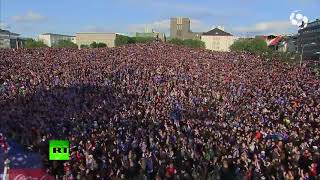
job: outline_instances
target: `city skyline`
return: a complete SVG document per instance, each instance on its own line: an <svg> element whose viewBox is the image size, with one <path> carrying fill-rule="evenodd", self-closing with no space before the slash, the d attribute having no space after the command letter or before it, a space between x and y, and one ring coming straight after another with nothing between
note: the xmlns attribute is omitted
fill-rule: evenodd
<svg viewBox="0 0 320 180"><path fill-rule="evenodd" d="M31 0L26 3L22 3L18 0L0 0L0 27L15 32L27 37L35 37L39 34L48 32L55 33L67 34L71 35L77 32L114 32L127 34L131 33L144 31L146 26L169 35L170 21L170 17L189 17L191 20L191 29L195 32L206 32L210 30L215 26L224 26L225 30L237 36L263 34L297 33L297 27L291 25L289 18L291 11L299 10L312 21L320 17L317 13L317 7L320 7L320 1L314 0L284 0L280 2L273 0L266 2L259 2L251 0L238 0L234 3L232 0L218 1L214 1L202 0L194 2L190 0L185 1L177 0L172 1L166 0L162 1L146 0L119 0L115 2L105 1L99 0L89 3L83 0L74 0L66 1L58 0L54 1L42 0Z"/></svg>

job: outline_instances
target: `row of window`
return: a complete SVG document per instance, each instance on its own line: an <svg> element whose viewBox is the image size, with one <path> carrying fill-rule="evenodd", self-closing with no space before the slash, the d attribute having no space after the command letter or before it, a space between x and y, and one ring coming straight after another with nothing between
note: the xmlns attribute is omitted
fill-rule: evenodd
<svg viewBox="0 0 320 180"><path fill-rule="evenodd" d="M178 19L177 17L177 24L183 24L183 18L179 17Z"/></svg>
<svg viewBox="0 0 320 180"><path fill-rule="evenodd" d="M183 28L183 26L181 25L177 25L177 30L182 30Z"/></svg>
<svg viewBox="0 0 320 180"><path fill-rule="evenodd" d="M318 29L308 30L303 32L303 34L313 33L318 32L320 32L320 28Z"/></svg>
<svg viewBox="0 0 320 180"><path fill-rule="evenodd" d="M305 37L301 38L301 40L302 43L309 42L318 42L320 39L320 37Z"/></svg>
<svg viewBox="0 0 320 180"><path fill-rule="evenodd" d="M72 39L68 37L63 37L61 38L52 38L52 44L58 43L60 40L67 40L71 41Z"/></svg>
<svg viewBox="0 0 320 180"><path fill-rule="evenodd" d="M308 27L313 27L319 25L320 27L320 21L318 21L308 24Z"/></svg>

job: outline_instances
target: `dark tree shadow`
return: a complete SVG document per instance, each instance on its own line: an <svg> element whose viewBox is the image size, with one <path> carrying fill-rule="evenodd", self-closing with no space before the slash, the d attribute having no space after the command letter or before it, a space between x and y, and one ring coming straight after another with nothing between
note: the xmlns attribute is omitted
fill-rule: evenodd
<svg viewBox="0 0 320 180"><path fill-rule="evenodd" d="M124 106L129 103L132 97L127 94L122 90L110 85L103 85L99 86L91 85L79 85L70 87L55 87L49 90L42 89L36 90L34 94L18 95L12 99L0 102L0 114L1 123L0 132L4 133L7 138L15 141L34 152L38 152L43 156L44 164L48 167L55 166L63 172L63 162L59 162L54 165L52 161L48 161L48 140L55 139L69 139L74 136L76 140L71 142L70 147L76 145L81 140L85 140L89 139L93 131L102 130L106 130L105 128L114 116L122 111ZM54 172L55 174L60 172Z"/></svg>

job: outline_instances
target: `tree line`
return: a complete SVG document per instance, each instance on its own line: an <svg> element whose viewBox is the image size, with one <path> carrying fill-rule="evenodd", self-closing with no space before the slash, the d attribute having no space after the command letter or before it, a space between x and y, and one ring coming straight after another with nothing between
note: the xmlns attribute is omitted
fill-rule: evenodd
<svg viewBox="0 0 320 180"><path fill-rule="evenodd" d="M40 40L36 40L29 38L30 39L26 39L26 40L24 43L24 48L43 48L48 47L44 42ZM55 44L51 46L54 48L78 48L78 45L69 40L60 40ZM93 42L89 45L82 45L79 47L84 48L101 48L106 47L108 46L104 43L101 43Z"/></svg>
<svg viewBox="0 0 320 180"><path fill-rule="evenodd" d="M151 37L132 37L121 35L117 35L115 41L115 46L120 46L128 44L143 43L149 43L155 41L155 38Z"/></svg>
<svg viewBox="0 0 320 180"><path fill-rule="evenodd" d="M150 43L156 41L156 38L152 37L132 37L121 35L117 35L115 41L115 46L120 46L128 44L143 43ZM193 48L200 48L204 49L205 47L205 43L199 40L194 40L190 39L182 40L174 38L167 41L167 42L172 44L181 45ZM24 43L24 47L27 48L39 48L48 47L43 41L39 40L35 40L30 38L31 39L27 39ZM51 46L54 48L78 48L78 45L69 40L60 40L59 42ZM108 46L104 43L94 42L89 45L80 45L80 48L101 48L106 47Z"/></svg>
<svg viewBox="0 0 320 180"><path fill-rule="evenodd" d="M168 41L168 42L172 44L181 45L193 48L198 48L205 49L205 43L203 41L199 40L187 39L183 40L175 38L172 39Z"/></svg>
<svg viewBox="0 0 320 180"><path fill-rule="evenodd" d="M260 38L255 38L251 39L240 39L236 41L231 45L230 50L234 52L246 52L254 54L261 57L267 61L277 59L277 60L281 60L287 63L295 63L299 62L300 55L292 52L282 52L278 51L273 48L268 47L266 41Z"/></svg>
<svg viewBox="0 0 320 180"><path fill-rule="evenodd" d="M142 43L149 43L157 40L155 39L157 38L149 37L132 37L121 35L117 35L115 42L115 46L119 46L127 44ZM205 43L199 40L188 39L184 40L183 40L175 38L168 40L167 42L172 44L181 45L194 48L200 48L204 49L205 47Z"/></svg>

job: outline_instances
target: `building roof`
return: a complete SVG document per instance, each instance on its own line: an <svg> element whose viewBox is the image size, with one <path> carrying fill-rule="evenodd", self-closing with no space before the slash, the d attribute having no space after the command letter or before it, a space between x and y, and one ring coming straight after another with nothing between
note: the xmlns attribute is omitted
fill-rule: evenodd
<svg viewBox="0 0 320 180"><path fill-rule="evenodd" d="M63 36L74 37L76 36L66 35L61 34L49 33L44 33L40 35L54 35Z"/></svg>
<svg viewBox="0 0 320 180"><path fill-rule="evenodd" d="M215 36L233 36L233 35L222 30L218 28L215 28L207 32L202 34L202 35Z"/></svg>
<svg viewBox="0 0 320 180"><path fill-rule="evenodd" d="M273 46L278 45L280 41L284 38L283 36L279 36L273 39L269 42L268 46Z"/></svg>
<svg viewBox="0 0 320 180"><path fill-rule="evenodd" d="M178 18L190 20L190 18L188 17L171 17L171 19L178 19Z"/></svg>
<svg viewBox="0 0 320 180"><path fill-rule="evenodd" d="M264 40L271 40L279 36L275 35L271 34L272 35L258 35L254 37L256 38L260 38Z"/></svg>
<svg viewBox="0 0 320 180"><path fill-rule="evenodd" d="M20 34L9 32L11 31L0 29L0 33L11 34L9 35L19 36Z"/></svg>
<svg viewBox="0 0 320 180"><path fill-rule="evenodd" d="M0 33L9 33L9 31L8 30L4 30L0 29Z"/></svg>
<svg viewBox="0 0 320 180"><path fill-rule="evenodd" d="M109 32L78 32L75 34L115 34L117 33Z"/></svg>

